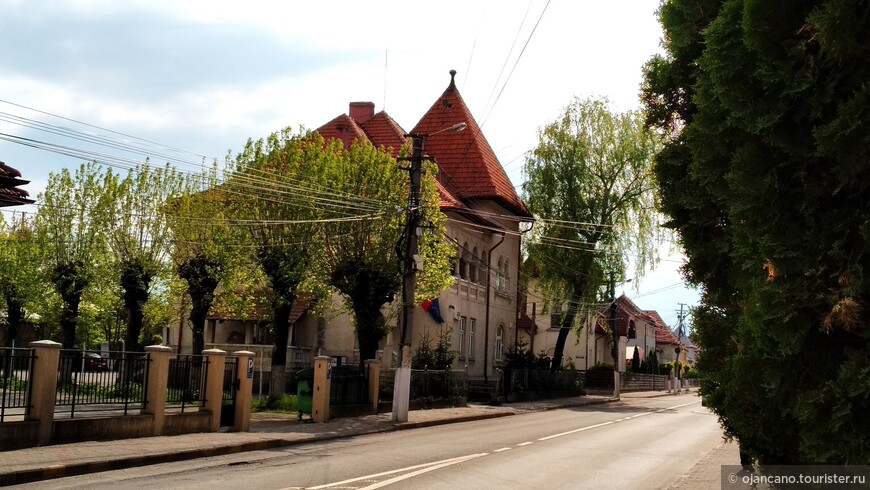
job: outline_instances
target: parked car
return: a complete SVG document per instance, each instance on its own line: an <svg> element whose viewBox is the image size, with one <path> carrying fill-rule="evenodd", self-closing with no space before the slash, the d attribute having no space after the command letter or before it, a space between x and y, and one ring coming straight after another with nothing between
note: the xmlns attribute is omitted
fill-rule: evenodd
<svg viewBox="0 0 870 490"><path fill-rule="evenodd" d="M103 358L97 353L90 352L85 354L84 366L86 371L108 371L109 369L108 359Z"/></svg>

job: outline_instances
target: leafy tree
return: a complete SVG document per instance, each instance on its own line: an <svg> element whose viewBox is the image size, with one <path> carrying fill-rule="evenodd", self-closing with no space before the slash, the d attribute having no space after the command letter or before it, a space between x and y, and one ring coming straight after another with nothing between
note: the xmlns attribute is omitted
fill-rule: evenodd
<svg viewBox="0 0 870 490"><path fill-rule="evenodd" d="M45 191L38 197L42 204L36 220L36 230L38 238L43 247L45 265L49 270L50 279L60 296L63 305L60 316L63 349L70 349L75 346L79 309L82 297L94 277L95 266L106 257L105 228L110 221L111 196L106 191L107 183L116 178L111 171L103 172L96 164L88 163L81 166L73 176L66 168L57 174L50 174Z"/></svg>
<svg viewBox="0 0 870 490"><path fill-rule="evenodd" d="M38 243L34 236L33 221L23 214L19 216L13 215L10 223L6 223L0 214L0 298L5 304L7 327L5 338L5 347L11 347L24 324L25 318L25 309L35 297L39 295L43 280L40 265Z"/></svg>
<svg viewBox="0 0 870 490"><path fill-rule="evenodd" d="M296 182L316 173L322 166L317 164L321 158L329 158L322 150L322 142L304 136L294 135L290 129L285 129L260 140L249 140L242 152L237 156L235 172L224 185L233 208L233 216L245 224L249 231L247 239L251 247L253 261L258 264L270 289L272 324L275 335L272 358L271 394L284 392L287 347L289 332L289 315L302 284L312 275L311 266L315 246L313 239L317 234L315 223L319 215L318 205L324 201L323 193Z"/></svg>
<svg viewBox="0 0 870 490"><path fill-rule="evenodd" d="M385 149L377 149L364 139L358 139L347 152L339 140L323 143L323 151L331 157L321 160L325 165L317 174L321 177L319 184L330 187L342 200L338 208L324 214L328 218L340 218L321 227L324 266L329 285L335 288L346 298L353 313L361 359L374 359L380 343L387 333L386 320L382 312L384 306L393 301L401 286L402 276L396 253L397 244L402 236L401 215L395 211L405 207L408 197L407 174L402 171L394 158ZM451 284L450 262L455 253L446 240L444 232L445 216L441 213L434 179L437 167L429 163L421 190L425 231L420 238L419 250L424 262L415 299L421 301L435 296ZM319 142L321 137L315 134L310 137Z"/></svg>
<svg viewBox="0 0 870 490"><path fill-rule="evenodd" d="M861 1L833 1L671 0L663 5L659 16L665 30L665 55L653 58L647 65L643 99L647 108L649 124L670 138L656 159L655 173L661 190L661 208L669 217L668 225L679 233L688 261L684 269L687 279L703 287L702 305L692 312L702 354L698 363L703 393L729 436L738 437L742 449L763 464L863 464L869 459L870 435L866 429L866 414L870 405L870 331L867 320L870 227L868 223L870 131L870 66L865 62L870 51L870 7Z"/></svg>
<svg viewBox="0 0 870 490"><path fill-rule="evenodd" d="M204 328L207 316L214 302L218 285L222 283L227 291L234 291L236 284L230 280L231 265L238 263L243 254L233 253L234 246L239 238L228 223L227 208L228 195L219 185L216 173L213 169L192 179L191 185L186 192L174 200L167 207L169 221L172 232L172 257L176 272L186 285L186 293L190 298L189 324L192 332L193 353L200 354L205 348Z"/></svg>
<svg viewBox="0 0 870 490"><path fill-rule="evenodd" d="M540 275L540 286L550 309L559 310L566 304L552 362L554 368L561 366L565 342L578 314L588 308L595 308L606 275L623 278L627 267L626 255L635 256L635 269L641 274L655 252L656 227L655 196L652 186L651 159L659 147L659 139L645 129L640 112L613 113L605 100L575 99L558 118L539 131L539 144L528 156L525 166L527 181L523 185L524 199L530 211L540 219L527 246L529 256Z"/></svg>
<svg viewBox="0 0 870 490"><path fill-rule="evenodd" d="M633 352L631 360L631 372L637 373L642 372L640 359L639 350L637 346L635 346Z"/></svg>
<svg viewBox="0 0 870 490"><path fill-rule="evenodd" d="M141 351L142 345L140 340L145 314L145 304L149 297L154 280L161 276L166 277L170 246L170 231L165 211L166 203L184 193L186 181L180 173L168 165L161 167L153 167L146 163L133 168L124 180L113 178L106 180L110 197L108 237L112 253L118 265L123 299L127 314L127 327L125 337L125 349L129 351Z"/></svg>

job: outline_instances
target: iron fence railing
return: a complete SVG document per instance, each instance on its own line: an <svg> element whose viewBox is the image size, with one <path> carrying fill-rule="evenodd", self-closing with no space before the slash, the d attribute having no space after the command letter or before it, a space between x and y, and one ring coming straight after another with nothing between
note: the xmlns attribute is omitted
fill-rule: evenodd
<svg viewBox="0 0 870 490"><path fill-rule="evenodd" d="M360 370L359 366L349 365L332 367L330 375L330 405L359 405L369 403L368 388L368 381L366 372Z"/></svg>
<svg viewBox="0 0 870 490"><path fill-rule="evenodd" d="M424 400L468 398L468 381L467 374L462 370L424 370L411 370L410 395L410 400ZM379 394L379 401L392 401L394 388L395 370L385 370L380 373Z"/></svg>
<svg viewBox="0 0 870 490"><path fill-rule="evenodd" d="M21 349L9 348L0 348L0 423L8 421L22 420L30 409L31 403L31 394L30 385L28 381L35 357L32 349L26 348Z"/></svg>
<svg viewBox="0 0 870 490"><path fill-rule="evenodd" d="M96 412L101 414L124 415L138 414L145 405L145 387L147 383L150 359L147 354L139 352L126 352L114 353L118 358L106 359L93 352L73 350L61 350L58 373L58 389L56 394L55 413L59 415L68 414L70 418Z"/></svg>
<svg viewBox="0 0 870 490"><path fill-rule="evenodd" d="M182 412L191 407L202 407L204 403L206 377L208 362L207 356L195 355L177 355L170 358L168 368L168 376L166 396L166 408L177 408Z"/></svg>
<svg viewBox="0 0 870 490"><path fill-rule="evenodd" d="M581 395L583 387L583 378L582 372L572 370L560 371L553 371L537 369L510 369L505 371L507 377L505 387L508 393L535 393L537 397L552 397Z"/></svg>
<svg viewBox="0 0 870 490"><path fill-rule="evenodd" d="M424 370L411 370L411 383L410 397L412 400L419 399L447 399L458 398L467 396L467 378L464 371L441 370L434 370L424 369Z"/></svg>

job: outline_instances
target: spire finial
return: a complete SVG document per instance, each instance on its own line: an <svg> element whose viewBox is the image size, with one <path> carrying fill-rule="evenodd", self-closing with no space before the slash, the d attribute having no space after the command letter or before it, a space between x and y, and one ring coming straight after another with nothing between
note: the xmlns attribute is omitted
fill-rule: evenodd
<svg viewBox="0 0 870 490"><path fill-rule="evenodd" d="M450 84L448 88L455 88L455 76L457 72L455 69L451 69L449 72L451 79Z"/></svg>

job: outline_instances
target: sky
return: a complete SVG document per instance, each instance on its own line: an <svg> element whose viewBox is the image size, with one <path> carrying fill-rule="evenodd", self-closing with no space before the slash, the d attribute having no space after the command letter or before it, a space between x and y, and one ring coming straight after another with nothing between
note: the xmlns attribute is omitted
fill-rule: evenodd
<svg viewBox="0 0 870 490"><path fill-rule="evenodd" d="M0 134L83 148L88 144L21 124L32 120L148 146L155 161L172 158L192 164L218 160L240 150L249 138L258 139L284 127L313 129L346 112L350 101L374 101L377 111L385 110L408 132L450 83L449 70L455 69L458 89L515 186L521 186L524 155L536 145L538 129L555 119L574 98L607 97L615 111L638 110L643 63L661 50L662 31L655 14L659 0L531 0L408 2L388 1L268 2L92 0L47 1L0 0ZM659 265L640 279L619 287L643 309L656 309L668 324L675 326L679 304L697 305L698 292L683 287L678 268L682 259L673 246L663 245ZM44 189L49 173L78 167L84 160L0 139L0 160L20 170L31 183L26 188L34 198Z"/></svg>

